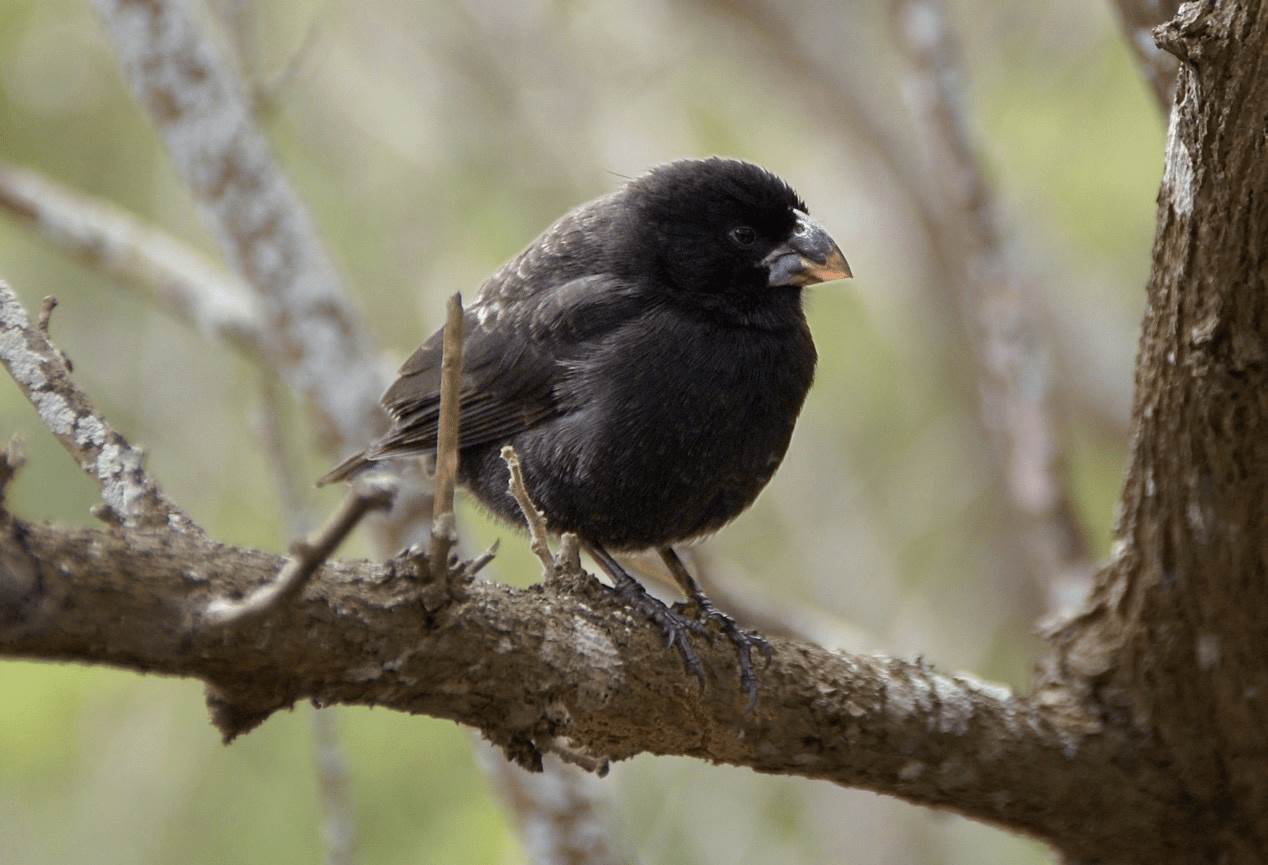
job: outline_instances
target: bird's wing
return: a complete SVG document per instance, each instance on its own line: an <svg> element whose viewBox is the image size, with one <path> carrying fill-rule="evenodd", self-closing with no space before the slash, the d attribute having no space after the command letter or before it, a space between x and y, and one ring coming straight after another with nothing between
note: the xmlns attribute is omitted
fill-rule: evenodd
<svg viewBox="0 0 1268 865"><path fill-rule="evenodd" d="M562 412L556 397L561 379L568 374L568 362L588 340L596 339L639 312L637 287L608 273L593 273L593 267L602 263L601 220L593 205L567 215L489 279L465 313L462 387L460 393L460 440L462 447L500 441ZM366 452L370 459L435 450L438 428L442 332L438 331L419 347L400 369L397 379L382 397L382 405L394 421L392 430Z"/></svg>

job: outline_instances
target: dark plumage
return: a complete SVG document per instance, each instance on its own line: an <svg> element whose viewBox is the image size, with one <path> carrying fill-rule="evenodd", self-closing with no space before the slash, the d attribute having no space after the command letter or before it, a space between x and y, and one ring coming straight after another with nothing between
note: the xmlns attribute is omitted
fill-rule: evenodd
<svg viewBox="0 0 1268 865"><path fill-rule="evenodd" d="M802 287L851 274L833 239L806 214L806 206L782 179L750 163L716 158L672 162L568 213L490 277L466 312L460 420L460 479L479 501L502 518L522 524L499 452L509 442L520 452L529 491L555 531L574 531L626 595L666 629L696 673L687 630L699 630L699 617L718 619L740 648L745 686L753 690L747 647L762 642L711 608L670 547L717 530L751 505L785 455L799 410L813 379L816 353L802 309ZM407 360L381 402L394 423L385 436L331 472L322 482L343 479L377 460L435 452L442 336L438 331ZM692 619L649 598L606 552L649 548L659 549L696 605Z"/></svg>

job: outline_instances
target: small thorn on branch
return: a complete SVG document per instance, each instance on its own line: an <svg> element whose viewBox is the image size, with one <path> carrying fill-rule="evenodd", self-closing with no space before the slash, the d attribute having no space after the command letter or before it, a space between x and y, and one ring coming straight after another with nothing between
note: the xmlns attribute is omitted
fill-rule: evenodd
<svg viewBox="0 0 1268 865"><path fill-rule="evenodd" d="M462 568L462 575L464 580L468 581L472 579L495 558L499 545L499 541L495 539L491 545L483 552L465 563Z"/></svg>
<svg viewBox="0 0 1268 865"><path fill-rule="evenodd" d="M449 555L456 538L455 524L453 511L455 486L458 466L458 449L463 339L463 311L461 295L456 293L449 299L442 344L441 387L439 411L432 528L428 554L429 569L433 580L447 579L449 571Z"/></svg>
<svg viewBox="0 0 1268 865"><path fill-rule="evenodd" d="M535 505L526 487L520 460L515 448L507 444L501 450L500 454L507 466L509 473L508 490L515 499L525 518L531 541L530 545L532 550L542 564L544 577L548 577L554 573L555 562L549 547L545 516Z"/></svg>
<svg viewBox="0 0 1268 865"><path fill-rule="evenodd" d="M381 479L371 482L360 482L354 485L341 507L315 537L294 543L291 547L291 557L274 580L239 600L217 599L208 604L203 620L215 626L242 625L262 618L290 599L296 597L321 566L368 513L390 508L396 492L395 484Z"/></svg>
<svg viewBox="0 0 1268 865"><path fill-rule="evenodd" d="M55 295L48 295L43 298L37 318L37 329L51 345L66 368L68 372L73 372L73 364L65 352L53 343L49 330L52 313L60 303Z"/></svg>

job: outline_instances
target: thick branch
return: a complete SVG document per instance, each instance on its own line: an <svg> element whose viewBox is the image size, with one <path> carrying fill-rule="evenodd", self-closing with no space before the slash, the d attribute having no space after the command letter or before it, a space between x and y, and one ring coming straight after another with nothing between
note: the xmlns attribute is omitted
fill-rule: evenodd
<svg viewBox="0 0 1268 865"><path fill-rule="evenodd" d="M112 664L137 670L202 678L211 684L221 705L216 718L229 738L296 700L383 706L455 720L478 728L522 761L540 760L537 742L564 738L572 750L617 760L642 752L683 755L856 786L963 813L1085 849L1115 850L1127 836L1146 853L1167 842L1161 799L1168 787L1128 741L1066 729L1029 701L968 677L939 674L923 662L834 653L803 643L776 639L774 660L762 675L762 698L755 713L741 713L730 646L702 644L699 654L715 680L702 696L652 629L636 627L611 594L577 573L553 587L518 588L474 582L467 597L429 616L415 600L419 584L395 573L392 564L333 562L322 568L304 596L261 625L257 640L226 639L223 630L194 627L190 613L212 597L245 593L271 579L283 562L276 556L164 532L103 533L13 522L0 541L1 580L18 571L39 573L38 593L1 611L0 654Z"/></svg>
<svg viewBox="0 0 1268 865"><path fill-rule="evenodd" d="M127 525L169 526L180 530L194 527L186 515L167 499L144 470L141 451L133 447L99 415L85 394L72 381L63 356L34 324L10 287L0 280L0 360L36 410L42 422L54 434L79 465L98 485L113 518Z"/></svg>

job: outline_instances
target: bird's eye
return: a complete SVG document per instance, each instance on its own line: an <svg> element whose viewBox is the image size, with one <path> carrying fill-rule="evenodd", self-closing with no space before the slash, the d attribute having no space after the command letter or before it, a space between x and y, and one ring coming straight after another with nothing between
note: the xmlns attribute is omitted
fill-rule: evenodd
<svg viewBox="0 0 1268 865"><path fill-rule="evenodd" d="M792 232L794 236L802 236L806 234L808 230L808 228L804 221L798 220L795 225Z"/></svg>
<svg viewBox="0 0 1268 865"><path fill-rule="evenodd" d="M755 230L748 226L743 225L733 228L729 233L730 238L738 245L744 247L750 246L757 240L757 234Z"/></svg>

